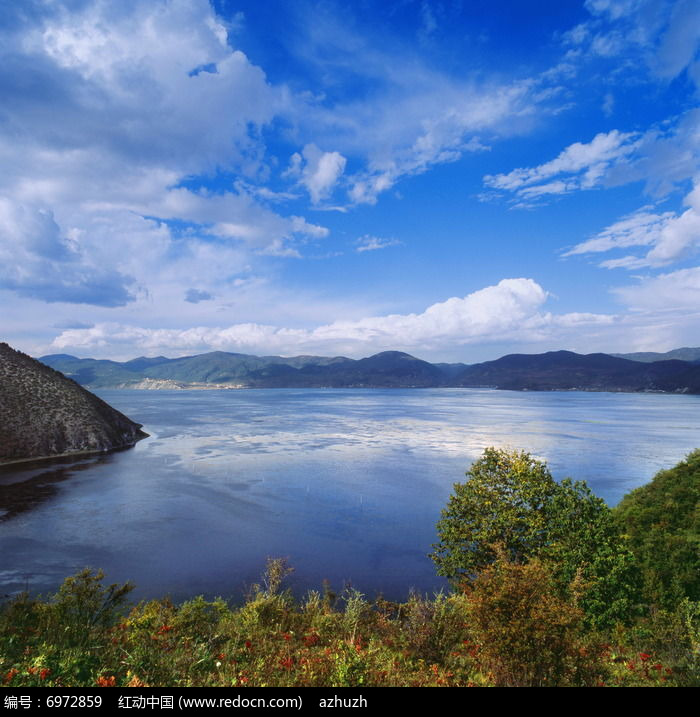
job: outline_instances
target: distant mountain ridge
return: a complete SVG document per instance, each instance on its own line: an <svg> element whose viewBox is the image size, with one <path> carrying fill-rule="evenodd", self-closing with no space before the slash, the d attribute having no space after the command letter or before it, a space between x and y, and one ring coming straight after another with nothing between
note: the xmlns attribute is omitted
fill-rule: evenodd
<svg viewBox="0 0 700 717"><path fill-rule="evenodd" d="M558 351L534 355L512 354L496 360L470 366L453 380L459 385L473 387L487 387L516 390L574 390L639 392L646 391L700 393L700 367L687 362L674 360L645 363L624 359L601 353L584 355L566 351Z"/></svg>
<svg viewBox="0 0 700 717"><path fill-rule="evenodd" d="M175 382L183 386L276 387L424 387L442 385L445 373L443 369L402 352L392 351L383 352L367 358L357 360L341 357L298 356L294 357L258 356L218 351L204 354L173 359L150 359L140 358L121 363L107 360L81 359L64 354L44 356L40 360L85 386L92 388L118 387L123 389L147 380ZM459 363L458 370L464 366Z"/></svg>
<svg viewBox="0 0 700 717"><path fill-rule="evenodd" d="M129 446L147 435L141 431L141 425L131 420L85 389L59 372L4 343L0 343L0 463L77 453L100 452Z"/></svg>
<svg viewBox="0 0 700 717"><path fill-rule="evenodd" d="M622 354L610 354L613 356L641 362L651 362L674 359L684 361L695 363L700 362L700 347L693 348L689 347L683 347L663 353L655 352L641 352Z"/></svg>
<svg viewBox="0 0 700 717"><path fill-rule="evenodd" d="M430 363L400 351L386 351L359 360L341 357L298 356L294 357L262 356L217 351L209 353L172 359L140 357L126 362L78 358L65 354L44 356L40 360L85 386L92 388L378 388L479 387L517 390L646 391L700 393L700 364L682 360L641 361L600 353L583 355L568 351L556 351L539 354L511 354L495 360L471 365L463 364Z"/></svg>

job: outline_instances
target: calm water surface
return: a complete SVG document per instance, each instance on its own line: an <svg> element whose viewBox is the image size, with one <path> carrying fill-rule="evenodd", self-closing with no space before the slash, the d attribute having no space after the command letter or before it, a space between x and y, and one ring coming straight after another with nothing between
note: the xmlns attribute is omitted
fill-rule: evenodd
<svg viewBox="0 0 700 717"><path fill-rule="evenodd" d="M34 464L0 470L0 484L27 488L0 519L0 595L24 589L43 592L55 589L63 577L85 566L103 567L110 581L135 581L139 598L170 594L176 600L197 594L241 599L244 589L258 578L267 556L287 556L296 569L291 586L298 592L319 588L325 578L338 589L347 581L371 597L381 590L389 598L404 599L411 587L426 593L442 586L427 555L435 538L435 524L455 482L461 481L470 463L489 445L524 449L547 461L555 477L583 479L612 506L629 490L650 480L657 470L672 466L700 444L700 400L699 396L562 392L529 393L463 389L409 390L100 391L100 397L142 424L152 436L130 450L74 462Z"/></svg>

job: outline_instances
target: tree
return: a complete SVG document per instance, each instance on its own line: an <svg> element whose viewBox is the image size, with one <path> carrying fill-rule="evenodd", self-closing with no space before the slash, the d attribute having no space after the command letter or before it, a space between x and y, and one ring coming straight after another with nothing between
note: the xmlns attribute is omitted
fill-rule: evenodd
<svg viewBox="0 0 700 717"><path fill-rule="evenodd" d="M472 638L479 646L479 659L482 666L490 675L495 686L572 686L591 685L600 682L602 670L600 647L584 641L584 613L579 604L581 589L578 578L572 582L566 595L562 595L554 577L551 565L534 558L524 564L511 562L502 550L498 549L496 560L482 572L469 587L465 595Z"/></svg>
<svg viewBox="0 0 700 717"><path fill-rule="evenodd" d="M467 473L468 482L454 484L454 491L437 525L439 540L430 556L436 564L438 573L448 578L458 589L471 585L496 559L497 546L502 546L508 559L516 563L524 563L533 558L551 562L559 585L564 589L578 574L589 587L580 602L590 624L600 627L608 626L631 615L636 584L634 559L617 532L610 510L603 500L594 495L583 481L556 483L545 464L525 452L487 448L482 457L473 464Z"/></svg>

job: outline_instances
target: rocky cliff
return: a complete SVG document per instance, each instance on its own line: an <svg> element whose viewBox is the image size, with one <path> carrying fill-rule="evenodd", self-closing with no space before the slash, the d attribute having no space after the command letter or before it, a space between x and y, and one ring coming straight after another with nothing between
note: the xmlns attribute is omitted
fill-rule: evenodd
<svg viewBox="0 0 700 717"><path fill-rule="evenodd" d="M141 430L141 424L134 422L61 373L14 349L5 343L0 343L0 463L81 452L99 452L130 446L147 435Z"/></svg>

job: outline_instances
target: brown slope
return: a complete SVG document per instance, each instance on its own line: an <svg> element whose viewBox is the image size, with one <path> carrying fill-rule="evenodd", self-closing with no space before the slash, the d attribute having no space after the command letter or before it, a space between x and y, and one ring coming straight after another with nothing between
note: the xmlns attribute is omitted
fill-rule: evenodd
<svg viewBox="0 0 700 717"><path fill-rule="evenodd" d="M57 371L14 349L5 343L0 343L0 463L82 452L100 452L130 446L147 435L141 430L141 424L135 423L100 399Z"/></svg>

